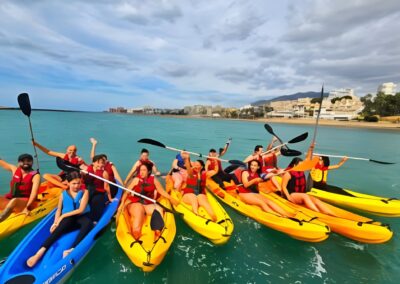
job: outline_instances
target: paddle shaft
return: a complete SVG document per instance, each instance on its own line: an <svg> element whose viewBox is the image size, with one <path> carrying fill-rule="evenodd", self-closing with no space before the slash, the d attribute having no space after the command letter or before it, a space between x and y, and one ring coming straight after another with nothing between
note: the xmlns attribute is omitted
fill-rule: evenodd
<svg viewBox="0 0 400 284"><path fill-rule="evenodd" d="M349 159L357 160L370 161L370 159L357 157L352 157L337 155L330 155L326 154L314 153L314 155L321 156L323 156L335 158L342 158L347 157Z"/></svg>
<svg viewBox="0 0 400 284"><path fill-rule="evenodd" d="M28 118L29 123L31 138L32 142L34 142L34 139L32 126L31 121L29 115ZM40 166L39 168L39 163L37 151L36 147L33 143L33 145L35 156L36 161L37 165L37 169L39 170Z"/></svg>
<svg viewBox="0 0 400 284"><path fill-rule="evenodd" d="M312 139L312 144L314 144L316 140L317 130L319 122L320 115L322 106L323 98L324 89L324 85L322 85L320 102L316 122L314 130L313 141Z"/></svg>
<svg viewBox="0 0 400 284"><path fill-rule="evenodd" d="M270 149L270 150L263 152L260 154L262 156L270 153L277 149L282 147L288 144L290 142L285 142L287 143L283 143Z"/></svg>
<svg viewBox="0 0 400 284"><path fill-rule="evenodd" d="M221 159L222 158L213 157L200 154L202 153L197 153L188 151L175 148L167 146L165 146L165 148L170 150L179 152L184 151L190 154L200 157L209 158L222 161L223 162L228 162L229 164L229 160Z"/></svg>

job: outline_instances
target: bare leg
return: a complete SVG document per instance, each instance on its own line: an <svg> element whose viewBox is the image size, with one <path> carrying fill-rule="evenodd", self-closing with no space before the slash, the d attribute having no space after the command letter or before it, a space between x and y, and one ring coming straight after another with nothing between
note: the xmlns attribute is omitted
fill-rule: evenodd
<svg viewBox="0 0 400 284"><path fill-rule="evenodd" d="M197 197L197 198L199 205L203 207L207 212L211 218L214 222L217 221L217 217L210 204L206 196L207 195L201 194L200 193Z"/></svg>
<svg viewBox="0 0 400 284"><path fill-rule="evenodd" d="M309 196L313 203L317 206L320 211L326 214L337 217L337 215L327 206L320 200L319 199L312 196Z"/></svg>
<svg viewBox="0 0 400 284"><path fill-rule="evenodd" d="M264 211L270 213L277 214L277 212L273 210L260 198L259 199L259 194L253 193L239 193L239 196L242 201L247 204L251 205L255 205L259 207Z"/></svg>
<svg viewBox="0 0 400 284"><path fill-rule="evenodd" d="M71 248L67 250L64 250L63 254L63 258L67 257L72 251L74 248Z"/></svg>
<svg viewBox="0 0 400 284"><path fill-rule="evenodd" d="M28 259L26 263L28 267L33 268L37 263L43 256L46 250L46 248L42 247L36 252L36 254L32 256Z"/></svg>
<svg viewBox="0 0 400 284"><path fill-rule="evenodd" d="M188 193L183 195L182 201L192 206L192 211L196 214L198 214L198 206L199 206L197 198L195 194L191 193Z"/></svg>
<svg viewBox="0 0 400 284"><path fill-rule="evenodd" d="M310 196L304 193L294 193L290 194L291 197L296 204L303 205L309 209L310 209L317 212L321 212L318 208L313 202L310 197Z"/></svg>
<svg viewBox="0 0 400 284"><path fill-rule="evenodd" d="M133 237L137 240L140 238L141 234L142 225L144 220L145 215L145 211L143 205L140 203L132 203L130 204L129 204L127 209L131 217L131 222L132 226L131 228Z"/></svg>
<svg viewBox="0 0 400 284"><path fill-rule="evenodd" d="M271 209L277 213L282 216L287 216L291 217L291 214L287 212L280 206L271 200L270 200L264 196L260 194L259 196Z"/></svg>
<svg viewBox="0 0 400 284"><path fill-rule="evenodd" d="M16 213L21 212L26 205L28 200L28 198L14 198L10 200L9 201L4 209L0 214L0 222L4 221L10 214L14 212Z"/></svg>

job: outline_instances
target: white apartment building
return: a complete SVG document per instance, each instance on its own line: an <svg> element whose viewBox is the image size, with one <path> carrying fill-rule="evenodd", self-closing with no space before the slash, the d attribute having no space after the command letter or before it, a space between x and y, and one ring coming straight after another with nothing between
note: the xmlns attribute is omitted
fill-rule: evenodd
<svg viewBox="0 0 400 284"><path fill-rule="evenodd" d="M396 89L397 85L392 82L386 82L388 83L384 83L379 86L377 91L379 92L377 93L381 92L387 95L395 95L396 93Z"/></svg>

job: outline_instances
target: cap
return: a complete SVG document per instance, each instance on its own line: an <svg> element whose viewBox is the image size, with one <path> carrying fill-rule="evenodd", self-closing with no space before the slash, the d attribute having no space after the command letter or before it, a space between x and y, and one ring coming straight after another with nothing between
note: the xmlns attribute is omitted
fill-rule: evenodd
<svg viewBox="0 0 400 284"><path fill-rule="evenodd" d="M25 153L23 154L21 154L18 158L18 162L20 161L24 161L22 160L27 159L33 161L33 159L32 155Z"/></svg>

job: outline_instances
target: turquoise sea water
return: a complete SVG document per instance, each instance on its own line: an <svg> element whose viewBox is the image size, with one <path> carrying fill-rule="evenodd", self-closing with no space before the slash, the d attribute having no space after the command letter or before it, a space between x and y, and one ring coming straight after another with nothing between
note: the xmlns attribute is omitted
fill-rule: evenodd
<svg viewBox="0 0 400 284"><path fill-rule="evenodd" d="M400 218L373 217L390 225L395 233L390 243L379 245L365 245L332 233L326 241L317 244L301 242L265 227L224 205L235 224L235 231L229 242L225 246L216 247L193 231L177 216L177 236L163 262L153 273L145 274L133 265L120 247L115 237L115 224L112 224L72 275L67 283L219 283L223 282L238 283L398 283L396 279L400 272ZM263 123L221 120L164 118L100 113L70 113L34 111L31 116L36 140L52 150L63 152L68 144L78 145L78 153L88 161L90 148L89 138L94 137L99 141L98 153L105 152L117 166L122 176L126 176L132 165L138 158L141 148L146 147L151 151L151 158L163 173L168 170L175 153L164 149L135 142L141 138L152 138L172 147L183 148L196 152L207 153L210 148L222 147L229 136L234 140L225 157L229 159L242 159L251 153L256 144L267 144L272 137L264 130ZM329 177L330 183L367 193L393 197L400 197L400 131L390 131L348 128L321 127L318 131L316 151L330 153L372 158L379 160L394 161L399 164L388 166L358 161L348 161L341 169L331 172ZM27 119L20 111L0 111L0 157L9 162L15 162L18 155L23 152L33 153ZM310 131L310 138L305 142L293 146L293 148L305 151L312 137L313 126L299 126L279 124L270 124L283 140L288 140L306 131ZM31 224L0 243L0 258L6 258L35 224ZM54 159L39 152L41 173L58 173ZM0 194L7 192L10 174L0 169ZM279 162L282 167L288 165L289 159L281 158Z"/></svg>

